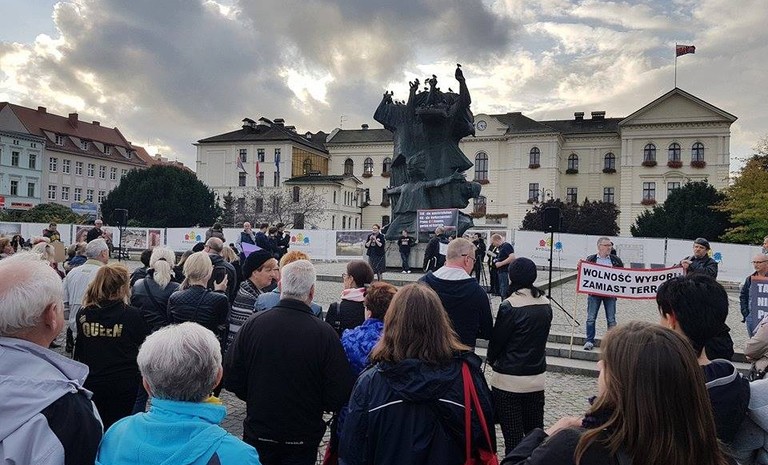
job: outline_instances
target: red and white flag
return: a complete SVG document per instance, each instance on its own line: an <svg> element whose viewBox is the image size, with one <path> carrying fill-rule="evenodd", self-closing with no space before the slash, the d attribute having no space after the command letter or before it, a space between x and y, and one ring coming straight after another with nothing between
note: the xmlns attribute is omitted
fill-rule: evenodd
<svg viewBox="0 0 768 465"><path fill-rule="evenodd" d="M242 159L238 154L237 159L237 168L242 171L247 173L244 167L242 160Z"/></svg>
<svg viewBox="0 0 768 465"><path fill-rule="evenodd" d="M258 177L259 177L260 173L260 168L259 161L257 158L255 165L255 176Z"/></svg>
<svg viewBox="0 0 768 465"><path fill-rule="evenodd" d="M694 54L695 52L696 47L692 45L676 45L676 57L678 57L687 54Z"/></svg>

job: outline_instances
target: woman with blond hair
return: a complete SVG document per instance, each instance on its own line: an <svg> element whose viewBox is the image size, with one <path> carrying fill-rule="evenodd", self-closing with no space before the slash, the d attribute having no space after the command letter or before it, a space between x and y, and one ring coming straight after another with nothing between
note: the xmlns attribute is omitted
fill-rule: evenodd
<svg viewBox="0 0 768 465"><path fill-rule="evenodd" d="M476 392L486 422L483 428L473 407L471 425L471 457L477 458L480 448L495 453L495 434L486 439L483 430L494 431L490 393L480 367L481 359L460 342L436 293L424 284L409 284L397 291L385 314L383 335L370 354L370 362L374 364L360 375L351 396L340 440L340 459L347 464L397 464L401 465L422 464L459 465L467 459L465 448L465 406L463 372L467 372Z"/></svg>
<svg viewBox="0 0 768 465"><path fill-rule="evenodd" d="M244 279L248 279L244 275L242 271L242 266L244 265L244 261L241 261L239 256L229 245L224 245L222 249L221 255L224 260L229 263L235 268L237 281L236 284L236 288L239 288Z"/></svg>
<svg viewBox="0 0 768 465"><path fill-rule="evenodd" d="M731 463L717 439L715 424L703 373L697 362L697 355L685 337L660 325L643 322L632 322L615 327L607 333L601 344L602 354L599 365L598 394L584 418L564 417L546 431L535 429L501 462L509 465L562 464L600 465L612 463L639 465L725 465Z"/></svg>
<svg viewBox="0 0 768 465"><path fill-rule="evenodd" d="M173 251L164 247L156 247L152 252L149 259L149 265L145 277L135 282L132 289L131 304L141 310L142 315L153 333L161 327L171 324L167 306L169 297L180 288L179 284L173 281L174 274L173 265L176 256Z"/></svg>
<svg viewBox="0 0 768 465"><path fill-rule="evenodd" d="M93 392L93 401L96 405L103 422L105 430L116 421L132 413L141 379L136 359L139 348L148 334L149 330L138 309L129 305L130 285L128 269L120 264L108 264L100 267L86 291L82 306L76 315L77 331L73 358L89 366L89 374L84 384L85 388Z"/></svg>

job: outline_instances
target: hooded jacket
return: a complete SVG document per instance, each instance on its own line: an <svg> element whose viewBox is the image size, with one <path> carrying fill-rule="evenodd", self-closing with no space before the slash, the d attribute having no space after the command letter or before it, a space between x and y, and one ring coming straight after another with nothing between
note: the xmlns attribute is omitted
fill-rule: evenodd
<svg viewBox="0 0 768 465"><path fill-rule="evenodd" d="M120 464L143 465L202 465L213 464L224 465L233 464L256 465L260 463L256 450L230 434L218 425L226 415L225 406L215 403L204 403L186 402L152 398L150 410L146 413L140 413L123 419L113 425L104 436L96 462L97 465Z"/></svg>
<svg viewBox="0 0 768 465"><path fill-rule="evenodd" d="M750 389L749 382L739 373L734 365L728 361L720 359L721 360L712 360L710 364L702 366L706 382L706 386L713 410L718 439L726 443L732 442L735 438L739 428L746 416L750 401Z"/></svg>
<svg viewBox="0 0 768 465"><path fill-rule="evenodd" d="M462 363L468 363L489 430L493 432L493 413L489 390L480 368L481 360L470 351L458 355L445 365L431 365L416 359L410 359L395 363L380 363L368 369L361 374L353 391L340 440L340 463L347 465L367 464L430 465L457 465L465 462L464 404ZM472 414L472 448L482 445L496 451L495 435L491 434L492 445L487 445L476 415Z"/></svg>
<svg viewBox="0 0 768 465"><path fill-rule="evenodd" d="M0 391L3 395L0 399L0 463L47 465L61 465L72 463L93 463L102 434L102 423L90 398L92 394L82 387L88 372L88 367L28 341L12 338L0 337Z"/></svg>
<svg viewBox="0 0 768 465"><path fill-rule="evenodd" d="M456 268L442 268L434 273L428 273L419 280L425 283L437 293L462 343L471 347L475 347L477 338L490 339L493 326L493 320L488 296L475 279L462 270L455 272Z"/></svg>

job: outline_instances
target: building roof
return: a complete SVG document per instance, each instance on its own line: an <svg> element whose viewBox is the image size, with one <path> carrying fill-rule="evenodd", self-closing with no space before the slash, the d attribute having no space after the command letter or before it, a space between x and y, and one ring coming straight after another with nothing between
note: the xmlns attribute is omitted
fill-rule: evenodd
<svg viewBox="0 0 768 465"><path fill-rule="evenodd" d="M258 123L248 118L244 118L242 129L198 140L198 144L214 143L221 142L289 142L319 151L328 154L325 145L327 134L321 131L314 133L308 132L301 135L292 130L293 126L285 126L281 120L270 121L266 118L261 118Z"/></svg>
<svg viewBox="0 0 768 465"><path fill-rule="evenodd" d="M339 184L349 180L351 180L357 184L362 184L362 182L353 175L304 175L302 176L293 177L284 182L284 184Z"/></svg>
<svg viewBox="0 0 768 465"><path fill-rule="evenodd" d="M46 141L46 149L87 156L137 165L146 165L145 161L136 155L135 148L125 138L117 128L110 128L103 126L97 121L89 123L79 120L77 113L71 113L67 117L48 113L46 107L40 107L33 109L5 102L0 102L0 111L7 107L11 109L14 114L30 134L44 137ZM55 135L64 136L63 145L55 144ZM115 149L106 154L103 149L105 144ZM85 141L89 142L87 149L83 151L80 141Z"/></svg>
<svg viewBox="0 0 768 465"><path fill-rule="evenodd" d="M394 142L393 134L390 130L383 129L357 129L353 130L337 129L332 132L326 144L368 143L387 142Z"/></svg>
<svg viewBox="0 0 768 465"><path fill-rule="evenodd" d="M185 165L177 160L170 160L158 154L154 156L149 155L147 151L143 147L137 146L132 144L131 146L136 150L136 155L141 159L149 166L161 165L166 166L172 166L189 171L189 172L193 172L190 168Z"/></svg>
<svg viewBox="0 0 768 465"><path fill-rule="evenodd" d="M640 115L659 105L666 100L675 95L680 95L702 106L719 115L732 123L736 121L737 117L691 94L679 88L676 87L628 116L622 119L621 124L623 125Z"/></svg>

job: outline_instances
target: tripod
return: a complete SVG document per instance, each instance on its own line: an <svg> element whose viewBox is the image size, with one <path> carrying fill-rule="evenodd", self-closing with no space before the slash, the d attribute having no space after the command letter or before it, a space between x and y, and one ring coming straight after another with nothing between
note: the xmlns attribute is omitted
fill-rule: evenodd
<svg viewBox="0 0 768 465"><path fill-rule="evenodd" d="M555 299L551 296L552 282L553 259L554 241L554 228L548 228L550 233L550 252L548 262L548 280L547 297L550 301L552 303L568 316L568 317L576 326L580 326L580 323Z"/></svg>

